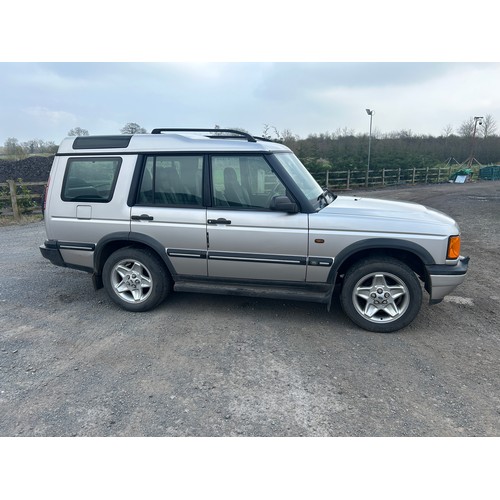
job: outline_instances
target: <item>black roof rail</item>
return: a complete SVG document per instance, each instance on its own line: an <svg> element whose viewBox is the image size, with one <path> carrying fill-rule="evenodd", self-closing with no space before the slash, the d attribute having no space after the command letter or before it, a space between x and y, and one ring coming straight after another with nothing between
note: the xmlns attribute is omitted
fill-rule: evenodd
<svg viewBox="0 0 500 500"><path fill-rule="evenodd" d="M160 134L163 132L211 132L217 135L212 135L206 137L215 138L246 138L250 142L258 142L254 137L247 133L242 131L232 129L208 128L156 128L152 130L151 134ZM235 134L232 136L222 135L218 135L220 133L228 133Z"/></svg>
<svg viewBox="0 0 500 500"><path fill-rule="evenodd" d="M270 138L264 137L262 137L254 136L255 139L266 142L271 142L275 143L280 141L279 140L275 140Z"/></svg>

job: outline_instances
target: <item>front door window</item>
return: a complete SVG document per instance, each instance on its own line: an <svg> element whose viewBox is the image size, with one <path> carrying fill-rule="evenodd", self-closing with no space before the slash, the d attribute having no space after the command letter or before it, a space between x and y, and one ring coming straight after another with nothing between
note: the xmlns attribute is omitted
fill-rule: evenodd
<svg viewBox="0 0 500 500"><path fill-rule="evenodd" d="M285 194L285 187L270 167L263 156L212 156L213 203L214 207L228 208L233 207L241 209L269 210L271 200L273 196Z"/></svg>

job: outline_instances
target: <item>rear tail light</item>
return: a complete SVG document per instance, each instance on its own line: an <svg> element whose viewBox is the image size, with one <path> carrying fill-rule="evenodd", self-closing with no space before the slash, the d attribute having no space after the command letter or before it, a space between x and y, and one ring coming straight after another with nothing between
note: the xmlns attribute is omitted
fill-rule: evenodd
<svg viewBox="0 0 500 500"><path fill-rule="evenodd" d="M50 182L50 176L45 187L43 202L43 213L45 212L47 203L47 198L48 190Z"/></svg>

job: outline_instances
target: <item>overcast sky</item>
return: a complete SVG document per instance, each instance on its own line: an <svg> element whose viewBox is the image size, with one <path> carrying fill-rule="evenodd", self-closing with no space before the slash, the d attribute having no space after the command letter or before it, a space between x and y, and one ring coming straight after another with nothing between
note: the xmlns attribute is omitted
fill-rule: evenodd
<svg viewBox="0 0 500 500"><path fill-rule="evenodd" d="M357 132L367 132L370 123L365 108L374 109L373 128L382 133L405 129L417 133L439 135L449 123L456 129L469 116L491 114L500 123L500 63L176 63L0 63L0 107L2 111L0 126L0 145L10 136L22 141L35 138L60 142L71 128L81 127L93 134L116 134L128 122L135 122L150 131L153 127L241 127L256 135L262 134L265 123L280 130L287 129L302 137L312 133L331 132L346 127Z"/></svg>
<svg viewBox="0 0 500 500"><path fill-rule="evenodd" d="M344 128L367 134L370 121L365 109L374 109L373 126L377 134L405 129L417 134L440 135L449 124L456 130L468 117L492 114L500 129L500 59L497 16L492 14L490 0L476 0L472 6L449 0L420 0L417 8L401 11L399 0L355 1L342 4L316 0L305 2L254 0L250 5L221 0L167 3L157 0L142 0L138 9L116 9L116 3L91 0L70 15L63 0L52 0L50 10L44 2L32 3L27 13L23 1L2 6L3 22L0 39L0 146L11 136L23 141L35 138L59 143L74 126L86 129L92 134L117 134L126 123L135 122L149 131L156 127L238 127L260 136L266 124L305 137L312 133L333 132Z"/></svg>

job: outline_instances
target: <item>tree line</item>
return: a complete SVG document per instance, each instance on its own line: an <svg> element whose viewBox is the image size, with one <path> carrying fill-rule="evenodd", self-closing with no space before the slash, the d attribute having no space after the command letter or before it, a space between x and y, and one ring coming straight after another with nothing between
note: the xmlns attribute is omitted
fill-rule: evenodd
<svg viewBox="0 0 500 500"><path fill-rule="evenodd" d="M438 137L414 135L404 131L380 137L372 137L371 146L370 169L377 170L385 168L423 168L445 163L459 164L467 162L471 158L472 163L485 165L500 162L500 137L492 135L484 138L480 137L442 136ZM367 165L368 147L369 139L368 135L344 135L338 136L327 134L309 135L306 139L290 137L284 138L283 142L293 150L310 171L320 171L336 169L364 169Z"/></svg>
<svg viewBox="0 0 500 500"><path fill-rule="evenodd" d="M21 142L16 138L10 137L4 143L4 155L5 155L13 159L23 159L31 155L42 154L55 154L59 146L52 141L46 141L39 139L34 139L23 142ZM121 134L143 134L148 132L145 129L136 123L130 122L120 129ZM67 136L88 136L90 135L88 130L80 127L76 127L71 129L67 132Z"/></svg>
<svg viewBox="0 0 500 500"><path fill-rule="evenodd" d="M479 120L478 117L471 117L465 120L455 133L451 125L447 125L439 136L415 134L410 130L403 130L382 134L376 131L372 134L371 141L370 170L377 170L397 168L407 169L412 168L424 168L449 163L455 165L466 163L470 159L474 165L500 163L500 136L496 135L497 125L492 115L487 115ZM368 148L370 139L368 133L356 134L353 129L343 128L331 133L311 134L304 138L300 138L287 129L281 132L275 127L264 125L264 138L278 140L291 148L311 172L320 172L328 170L367 169Z"/></svg>
<svg viewBox="0 0 500 500"><path fill-rule="evenodd" d="M455 133L451 125L447 125L439 136L413 134L411 130L402 130L383 134L377 131L372 134L371 146L370 170L397 168L429 167L445 163L461 164L472 158L474 163L489 164L500 162L500 136L496 135L497 125L492 115L487 115L479 120L475 117L466 118ZM346 128L340 129L332 133L311 134L304 138L300 138L288 129L280 131L275 127L265 124L261 135L265 138L281 142L291 148L311 172L320 172L328 170L366 169L369 137L366 133L356 134L354 130ZM33 154L56 153L58 146L53 142L47 142L36 139L20 143L16 138L8 138L4 145L4 155L19 159ZM146 129L133 122L129 122L119 130L123 134L147 133ZM79 127L68 130L68 136L89 136L89 131ZM213 128L221 128L217 125Z"/></svg>

